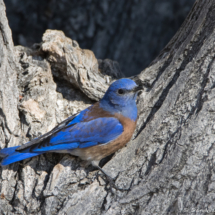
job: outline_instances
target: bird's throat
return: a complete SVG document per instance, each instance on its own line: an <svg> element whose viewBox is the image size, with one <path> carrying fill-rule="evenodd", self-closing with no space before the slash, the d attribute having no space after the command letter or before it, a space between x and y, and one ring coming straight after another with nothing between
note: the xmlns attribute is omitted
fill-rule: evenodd
<svg viewBox="0 0 215 215"><path fill-rule="evenodd" d="M99 103L100 107L106 111L107 111L114 115L115 114L120 114L127 118L132 119L130 120L136 121L137 117L137 111L136 102L124 105L114 104L110 102L103 100L102 102L102 99Z"/></svg>

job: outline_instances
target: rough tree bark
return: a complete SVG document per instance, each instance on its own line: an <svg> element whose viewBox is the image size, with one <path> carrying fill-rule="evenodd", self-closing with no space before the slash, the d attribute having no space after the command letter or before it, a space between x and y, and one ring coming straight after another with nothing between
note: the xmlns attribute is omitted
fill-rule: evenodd
<svg viewBox="0 0 215 215"><path fill-rule="evenodd" d="M214 60L215 48L215 0L197 0L195 4L183 25L165 48L149 67L142 71L138 76L145 84L145 89L138 101L139 116L137 129L132 140L121 150L112 157L105 161L104 169L114 178L117 186L130 189L126 192L114 191L114 195L100 173L91 167L84 167L82 162L78 159L69 155L62 155L51 153L43 155L1 168L0 189L0 214L192 214L215 213L215 176L214 172L215 112L215 64ZM33 49L13 46L12 40L5 13L5 8L2 0L0 0L0 45L1 51L0 66L1 70L0 87L0 144L2 148L21 144L49 130L68 116L86 107L100 98L111 81L123 76L119 69L118 64L110 60L97 60L92 52L88 50L81 50L76 42L64 36L62 32L49 30L45 32L41 44L36 44Z"/></svg>

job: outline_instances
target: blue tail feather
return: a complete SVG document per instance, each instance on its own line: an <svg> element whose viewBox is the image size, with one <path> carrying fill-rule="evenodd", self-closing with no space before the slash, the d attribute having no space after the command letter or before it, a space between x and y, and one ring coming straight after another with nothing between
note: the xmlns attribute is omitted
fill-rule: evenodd
<svg viewBox="0 0 215 215"><path fill-rule="evenodd" d="M20 146L17 146L13 147L5 148L1 150L0 151L0 157L4 158L5 157L15 152L15 150Z"/></svg>
<svg viewBox="0 0 215 215"><path fill-rule="evenodd" d="M2 166L11 164L22 160L36 156L44 153L52 151L52 152L64 150L71 150L78 147L79 145L79 143L76 142L72 143L65 143L57 145L53 145L40 148L39 147L35 147L31 152L29 148L23 151L16 151L16 149L20 146L18 146L7 148L0 150L0 157L4 159L2 160L1 164Z"/></svg>
<svg viewBox="0 0 215 215"><path fill-rule="evenodd" d="M0 157L4 158L3 159L1 163L2 166L11 164L15 162L16 162L29 158L42 154L42 152L35 152L37 153L28 152L27 150L24 152L20 152L14 151L20 146L14 146L16 147L5 148L1 150L0 151Z"/></svg>

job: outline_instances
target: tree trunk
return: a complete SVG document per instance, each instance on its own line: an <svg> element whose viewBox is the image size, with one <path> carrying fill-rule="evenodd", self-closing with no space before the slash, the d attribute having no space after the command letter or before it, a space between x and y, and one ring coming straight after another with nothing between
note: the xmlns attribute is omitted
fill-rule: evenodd
<svg viewBox="0 0 215 215"><path fill-rule="evenodd" d="M111 191L102 174L91 167L85 167L79 159L69 155L49 153L1 168L0 189L1 189L0 204L1 214L142 214L205 214L215 212L215 177L213 165L214 161L215 123L215 64L214 60L215 48L215 0L197 0L190 13L182 26L166 47L147 69L141 72L138 76L145 84L145 89L138 101L139 118L137 128L132 140L121 150L112 157L103 161L105 171L115 178L116 185L122 188L129 188L129 191ZM0 0L0 36L1 52L0 107L0 144L1 148L23 144L29 140L48 131L65 118L87 107L95 101L100 99L112 80L123 77L116 62L109 60L97 60L91 51L80 49L77 42L65 37L63 32L50 30L46 31L40 44L36 44L33 49L21 47L13 47L10 30L7 21L3 1Z"/></svg>

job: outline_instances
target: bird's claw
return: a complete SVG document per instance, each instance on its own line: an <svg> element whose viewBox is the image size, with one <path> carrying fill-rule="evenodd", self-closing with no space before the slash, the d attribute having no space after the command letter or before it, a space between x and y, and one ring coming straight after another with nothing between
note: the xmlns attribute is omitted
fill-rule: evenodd
<svg viewBox="0 0 215 215"><path fill-rule="evenodd" d="M127 191L130 189L127 189L119 188L115 183L113 179L114 178L109 177L111 176L105 175L105 176L109 183L111 192L113 193L112 187L113 188L120 191Z"/></svg>

